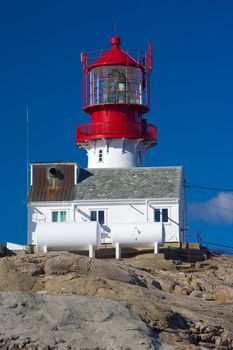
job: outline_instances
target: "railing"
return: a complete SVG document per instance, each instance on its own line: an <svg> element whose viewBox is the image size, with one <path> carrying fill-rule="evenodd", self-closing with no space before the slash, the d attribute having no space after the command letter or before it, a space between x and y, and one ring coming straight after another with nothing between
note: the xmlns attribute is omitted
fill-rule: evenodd
<svg viewBox="0 0 233 350"><path fill-rule="evenodd" d="M105 138L113 138L115 139L120 138L137 139L141 138L146 141L150 141L156 143L157 143L157 129L154 125L143 123L145 122L139 123L130 123L114 122L109 123L101 123L85 124L81 126L76 129L76 142L80 143L84 142L88 140L93 140Z"/></svg>
<svg viewBox="0 0 233 350"><path fill-rule="evenodd" d="M188 226L184 231L185 233L185 240L186 242L199 243L201 244L202 238L201 240L201 235L198 229Z"/></svg>

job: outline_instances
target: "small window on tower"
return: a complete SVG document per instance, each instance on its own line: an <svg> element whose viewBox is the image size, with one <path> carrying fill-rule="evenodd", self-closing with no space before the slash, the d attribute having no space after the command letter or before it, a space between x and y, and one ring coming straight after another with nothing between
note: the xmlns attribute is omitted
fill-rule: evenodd
<svg viewBox="0 0 233 350"><path fill-rule="evenodd" d="M141 151L138 151L138 164L141 164L142 162L142 155Z"/></svg>
<svg viewBox="0 0 233 350"><path fill-rule="evenodd" d="M101 150L103 149L99 150L98 156L98 160L99 162L103 162L103 150Z"/></svg>

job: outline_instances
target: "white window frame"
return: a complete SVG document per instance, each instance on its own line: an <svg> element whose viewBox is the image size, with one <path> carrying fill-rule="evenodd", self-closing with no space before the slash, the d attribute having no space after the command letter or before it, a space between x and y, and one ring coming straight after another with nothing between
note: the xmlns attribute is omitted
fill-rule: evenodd
<svg viewBox="0 0 233 350"><path fill-rule="evenodd" d="M171 208L167 206L168 207L160 206L154 206L152 207L153 209L153 222L159 222L164 224L165 225L171 225L170 212L171 214ZM167 209L168 213L168 220L167 222L163 222L162 219L162 211L163 209ZM155 210L159 210L160 212L160 216L161 220L159 221L155 221L155 216L154 218L155 212Z"/></svg>
<svg viewBox="0 0 233 350"><path fill-rule="evenodd" d="M89 209L90 222L91 220L91 211L97 211L95 212L103 211L104 213L104 223L100 225L107 225L107 208L89 208L88 211ZM98 219L98 215L97 214L97 219ZM99 222L98 220L96 221Z"/></svg>
<svg viewBox="0 0 233 350"><path fill-rule="evenodd" d="M68 221L69 216L67 215L69 214L68 211L69 210L61 209L52 209L51 212L51 222L68 222L69 220ZM61 212L65 212L66 219L67 220L63 221L60 220ZM58 221L53 221L53 214L54 212L58 212Z"/></svg>
<svg viewBox="0 0 233 350"><path fill-rule="evenodd" d="M104 161L104 150L103 149L99 149L97 153L98 161L99 163L103 163Z"/></svg>

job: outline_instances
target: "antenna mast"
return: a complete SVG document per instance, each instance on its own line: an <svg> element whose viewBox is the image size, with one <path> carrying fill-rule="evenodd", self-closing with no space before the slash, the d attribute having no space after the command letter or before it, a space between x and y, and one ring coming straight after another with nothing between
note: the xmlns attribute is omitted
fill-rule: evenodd
<svg viewBox="0 0 233 350"><path fill-rule="evenodd" d="M117 22L115 22L114 30L115 32L115 38L117 35Z"/></svg>
<svg viewBox="0 0 233 350"><path fill-rule="evenodd" d="M26 108L26 166L27 174L26 172L27 178L27 189L26 194L27 192L27 196L28 198L29 186L29 114L28 105Z"/></svg>

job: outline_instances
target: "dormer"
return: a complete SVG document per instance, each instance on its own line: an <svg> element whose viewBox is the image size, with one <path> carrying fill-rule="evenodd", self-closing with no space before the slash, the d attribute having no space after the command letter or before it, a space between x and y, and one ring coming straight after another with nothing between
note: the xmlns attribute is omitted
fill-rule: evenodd
<svg viewBox="0 0 233 350"><path fill-rule="evenodd" d="M79 167L77 163L67 162L51 162L47 163L33 163L30 165L31 169L30 184L30 190L28 198L28 202L52 201L72 201L74 198L75 185L77 184L77 180L79 171Z"/></svg>

